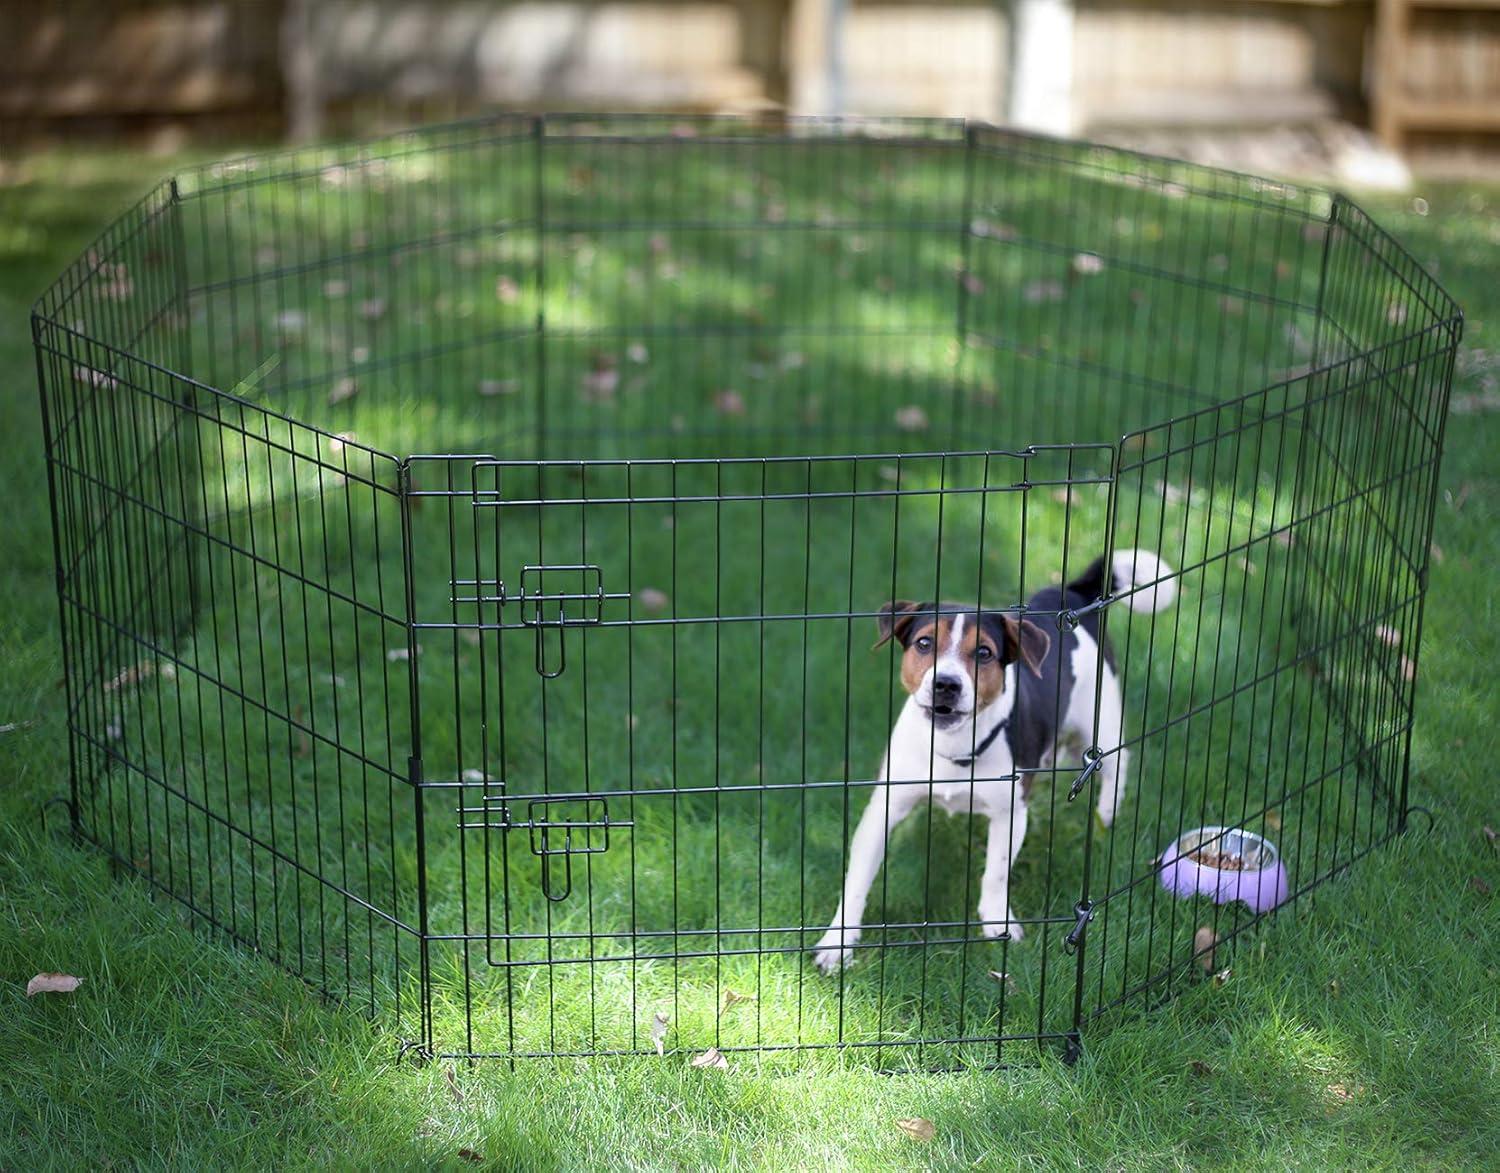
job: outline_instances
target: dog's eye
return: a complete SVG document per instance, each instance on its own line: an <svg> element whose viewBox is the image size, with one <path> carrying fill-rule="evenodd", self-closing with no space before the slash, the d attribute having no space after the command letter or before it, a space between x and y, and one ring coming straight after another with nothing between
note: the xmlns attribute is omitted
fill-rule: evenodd
<svg viewBox="0 0 1500 1173"><path fill-rule="evenodd" d="M992 649L986 646L980 645L975 652L975 658L978 663L986 663L994 659L994 653Z"/></svg>
<svg viewBox="0 0 1500 1173"><path fill-rule="evenodd" d="M925 653L931 652L933 645L933 641L931 637L923 636L917 639L914 643L915 648L920 652Z"/></svg>

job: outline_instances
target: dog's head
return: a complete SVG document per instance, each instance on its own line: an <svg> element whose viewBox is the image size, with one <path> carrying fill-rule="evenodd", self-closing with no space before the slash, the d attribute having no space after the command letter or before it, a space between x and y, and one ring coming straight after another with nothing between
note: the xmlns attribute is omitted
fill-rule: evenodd
<svg viewBox="0 0 1500 1173"><path fill-rule="evenodd" d="M1040 666L1050 646L1050 637L1033 623L999 612L974 611L952 603L893 601L883 606L878 617L880 635L876 648L894 639L904 647L901 669L902 684L939 731L955 730L999 699L1005 690L1005 667L1014 662L1040 677Z"/></svg>

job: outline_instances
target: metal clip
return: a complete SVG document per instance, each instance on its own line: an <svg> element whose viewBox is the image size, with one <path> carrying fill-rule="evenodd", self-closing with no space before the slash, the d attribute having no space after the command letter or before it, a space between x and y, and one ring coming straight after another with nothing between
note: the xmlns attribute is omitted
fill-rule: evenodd
<svg viewBox="0 0 1500 1173"><path fill-rule="evenodd" d="M1073 802L1084 789L1092 775L1097 772L1104 758L1103 752L1096 746L1090 746L1084 751L1083 758L1085 764L1084 768L1070 788L1067 797L1069 803Z"/></svg>
<svg viewBox="0 0 1500 1173"><path fill-rule="evenodd" d="M1065 952L1069 955L1074 955L1082 942L1087 926L1094 916L1094 907L1091 902L1083 901L1075 906L1076 921L1074 926L1065 938L1063 946Z"/></svg>

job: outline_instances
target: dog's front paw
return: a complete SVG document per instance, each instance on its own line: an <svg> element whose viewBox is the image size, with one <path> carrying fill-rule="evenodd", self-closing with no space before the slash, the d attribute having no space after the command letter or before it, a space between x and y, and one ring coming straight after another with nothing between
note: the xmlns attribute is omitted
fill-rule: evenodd
<svg viewBox="0 0 1500 1173"><path fill-rule="evenodd" d="M813 961L823 973L831 976L852 963L854 952L852 946L857 940L857 935L846 930L830 929L819 941L812 951Z"/></svg>
<svg viewBox="0 0 1500 1173"><path fill-rule="evenodd" d="M1024 938L1024 929L1007 905L996 908L981 907L979 911L984 936L991 939L1007 937L1015 942Z"/></svg>

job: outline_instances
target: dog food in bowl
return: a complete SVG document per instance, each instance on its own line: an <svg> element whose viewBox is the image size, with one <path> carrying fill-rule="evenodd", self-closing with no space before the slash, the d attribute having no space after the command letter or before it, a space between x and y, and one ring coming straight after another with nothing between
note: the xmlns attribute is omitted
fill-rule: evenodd
<svg viewBox="0 0 1500 1173"><path fill-rule="evenodd" d="M1163 886L1177 896L1207 895L1219 904L1240 900L1258 914L1269 911L1286 901L1288 889L1287 874L1276 847L1262 836L1239 828L1210 826L1196 829L1183 835L1162 854L1160 875Z"/></svg>

